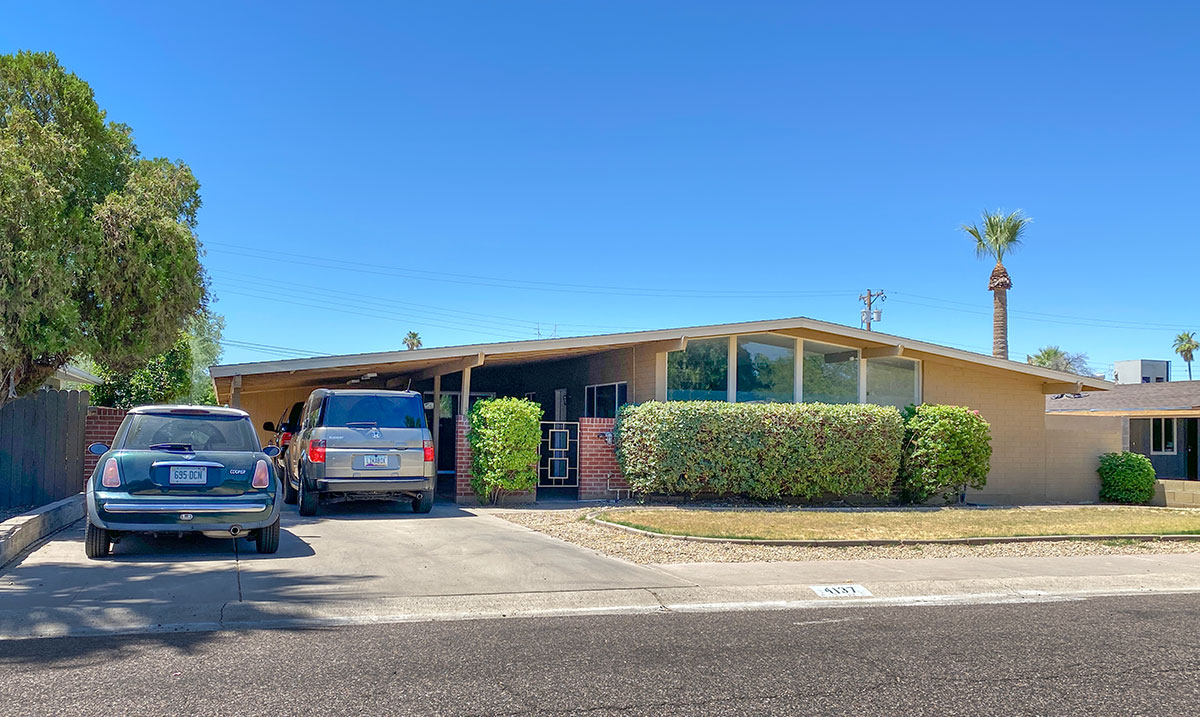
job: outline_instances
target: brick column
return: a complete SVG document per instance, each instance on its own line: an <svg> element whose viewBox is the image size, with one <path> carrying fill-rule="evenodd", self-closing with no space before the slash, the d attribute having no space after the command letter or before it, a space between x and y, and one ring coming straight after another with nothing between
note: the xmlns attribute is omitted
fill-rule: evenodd
<svg viewBox="0 0 1200 717"><path fill-rule="evenodd" d="M614 446L610 445L603 436L613 430L616 419L600 418L581 418L579 438L579 499L610 499L616 496L609 488L627 488L628 485L623 478L617 461Z"/></svg>
<svg viewBox="0 0 1200 717"><path fill-rule="evenodd" d="M89 406L87 412L84 439L84 480L89 479L100 457L86 451L87 446L97 442L111 446L116 433L127 412L123 409L105 407Z"/></svg>
<svg viewBox="0 0 1200 717"><path fill-rule="evenodd" d="M467 440L469 425L467 417L462 415L455 415L455 449L456 483L456 503L475 503L476 499L470 485L472 453L471 448Z"/></svg>

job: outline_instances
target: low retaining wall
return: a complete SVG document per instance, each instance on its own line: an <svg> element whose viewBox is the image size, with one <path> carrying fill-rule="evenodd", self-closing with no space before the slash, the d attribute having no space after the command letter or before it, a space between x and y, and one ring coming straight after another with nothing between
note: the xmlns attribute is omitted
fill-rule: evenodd
<svg viewBox="0 0 1200 717"><path fill-rule="evenodd" d="M1188 508L1200 508L1200 481L1165 479L1158 479L1156 483L1156 493L1150 504L1155 506Z"/></svg>
<svg viewBox="0 0 1200 717"><path fill-rule="evenodd" d="M31 545L84 517L85 513L84 495L80 493L47 505L0 523L0 568L10 562Z"/></svg>

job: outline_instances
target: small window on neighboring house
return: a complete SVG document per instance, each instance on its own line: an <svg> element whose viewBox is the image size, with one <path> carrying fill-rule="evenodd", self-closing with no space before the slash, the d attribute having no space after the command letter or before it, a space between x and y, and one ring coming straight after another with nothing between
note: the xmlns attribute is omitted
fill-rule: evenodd
<svg viewBox="0 0 1200 717"><path fill-rule="evenodd" d="M615 418L619 407L627 403L627 382L622 382L593 385L587 386L585 392L585 417L610 418Z"/></svg>
<svg viewBox="0 0 1200 717"><path fill-rule="evenodd" d="M1145 383L1149 383L1151 382L1150 377L1146 376L1142 376L1142 382Z"/></svg>
<svg viewBox="0 0 1200 717"><path fill-rule="evenodd" d="M1151 455L1176 455L1176 420L1172 418L1152 418L1151 423Z"/></svg>
<svg viewBox="0 0 1200 717"><path fill-rule="evenodd" d="M1164 382L1165 379L1162 377L1156 377L1155 380L1155 382Z"/></svg>

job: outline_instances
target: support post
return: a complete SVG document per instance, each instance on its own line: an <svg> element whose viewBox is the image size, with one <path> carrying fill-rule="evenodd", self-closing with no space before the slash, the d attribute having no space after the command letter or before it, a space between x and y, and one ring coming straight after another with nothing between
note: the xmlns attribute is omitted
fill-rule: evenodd
<svg viewBox="0 0 1200 717"><path fill-rule="evenodd" d="M462 368L462 382L459 406L459 415L467 416L469 412L470 396L470 387L472 368L469 366Z"/></svg>
<svg viewBox="0 0 1200 717"><path fill-rule="evenodd" d="M241 399L242 377L241 375L236 375L232 377L231 405L232 408L241 409Z"/></svg>
<svg viewBox="0 0 1200 717"><path fill-rule="evenodd" d="M432 435L434 444L435 456L440 449L440 431L441 409L441 376L436 374L433 378L433 420ZM435 475L438 467L435 464Z"/></svg>

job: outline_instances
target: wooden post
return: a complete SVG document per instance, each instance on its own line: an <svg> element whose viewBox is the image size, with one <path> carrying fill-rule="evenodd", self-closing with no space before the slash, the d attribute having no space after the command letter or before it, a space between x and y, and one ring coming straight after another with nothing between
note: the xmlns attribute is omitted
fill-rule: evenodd
<svg viewBox="0 0 1200 717"><path fill-rule="evenodd" d="M440 450L440 430L441 408L441 376L437 375L433 377L433 424L432 431L435 453ZM435 464L435 473L438 467Z"/></svg>
<svg viewBox="0 0 1200 717"><path fill-rule="evenodd" d="M466 366L462 371L462 382L459 406L459 415L465 416L469 414L470 394L470 386L472 369Z"/></svg>
<svg viewBox="0 0 1200 717"><path fill-rule="evenodd" d="M242 375L236 375L232 377L231 408L241 409L241 400Z"/></svg>

